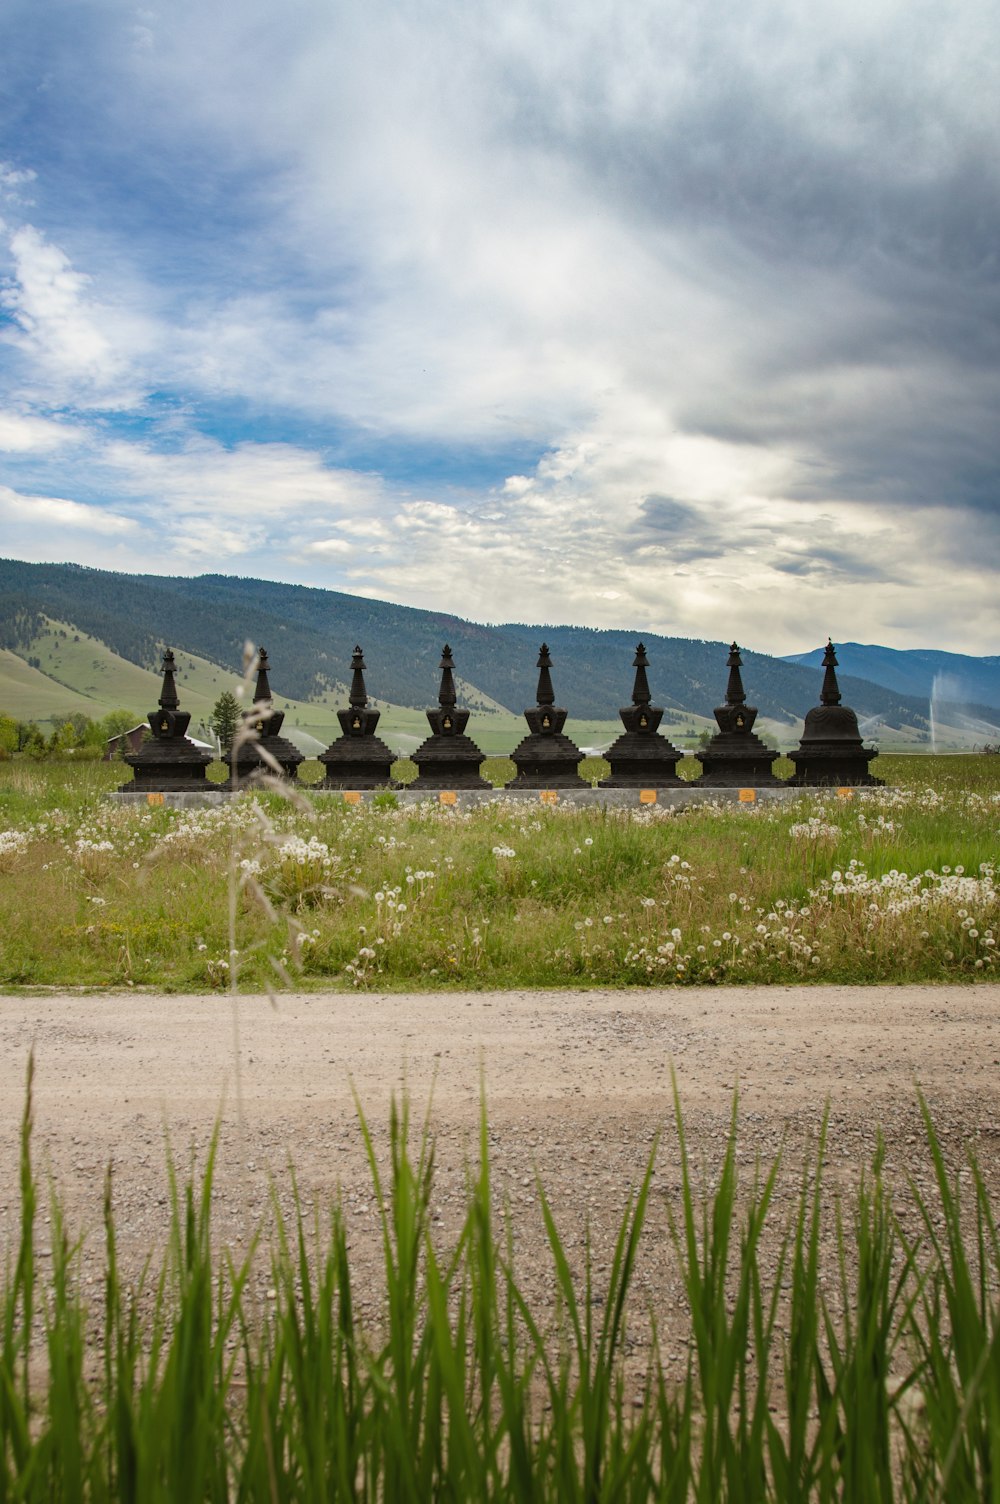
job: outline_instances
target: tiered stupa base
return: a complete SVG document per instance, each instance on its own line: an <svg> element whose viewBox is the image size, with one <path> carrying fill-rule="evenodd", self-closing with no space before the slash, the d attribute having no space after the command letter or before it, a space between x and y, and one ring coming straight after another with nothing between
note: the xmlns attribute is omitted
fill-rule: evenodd
<svg viewBox="0 0 1000 1504"><path fill-rule="evenodd" d="M338 738L318 758L327 770L324 778L315 786L320 789L367 790L390 787L393 783L391 770L396 756L381 739L374 735L348 735Z"/></svg>
<svg viewBox="0 0 1000 1504"><path fill-rule="evenodd" d="M305 755L287 739L280 736L262 736L256 739L244 742L239 748L234 759L232 754L226 755L223 760L229 767L231 782L238 786L262 778L280 776L287 781L297 781L298 769ZM267 759L265 752L279 765L280 775L276 773L272 762Z"/></svg>
<svg viewBox="0 0 1000 1504"><path fill-rule="evenodd" d="M533 733L523 739L511 755L518 771L514 780L508 785L508 789L548 789L589 787L588 782L580 776L577 770L584 755L570 738L560 733Z"/></svg>
<svg viewBox="0 0 1000 1504"><path fill-rule="evenodd" d="M432 734L411 756L418 769L418 777L408 786L415 790L492 789L492 785L478 772L486 756L467 735Z"/></svg>
<svg viewBox="0 0 1000 1504"><path fill-rule="evenodd" d="M714 736L708 746L696 754L702 766L702 773L696 781L699 786L728 787L781 787L785 781L773 774L772 767L779 754L773 749L768 747L754 734L721 733Z"/></svg>
<svg viewBox="0 0 1000 1504"><path fill-rule="evenodd" d="M211 752L197 747L186 738L154 738L142 745L137 752L126 755L124 760L133 769L133 780L120 786L120 792L127 793L165 792L174 793L196 792L212 787L206 777L206 769L213 760Z"/></svg>
<svg viewBox="0 0 1000 1504"><path fill-rule="evenodd" d="M598 787L611 788L650 787L669 787L682 785L686 781L677 776L676 767L682 755L666 738L627 731L610 746L604 755L610 764L611 770L609 777L600 781Z"/></svg>
<svg viewBox="0 0 1000 1504"><path fill-rule="evenodd" d="M854 750L840 742L817 742L806 747L802 745L788 754L796 769L794 775L786 781L793 786L882 787L885 783L870 772L868 764L877 752L865 748L860 744Z"/></svg>

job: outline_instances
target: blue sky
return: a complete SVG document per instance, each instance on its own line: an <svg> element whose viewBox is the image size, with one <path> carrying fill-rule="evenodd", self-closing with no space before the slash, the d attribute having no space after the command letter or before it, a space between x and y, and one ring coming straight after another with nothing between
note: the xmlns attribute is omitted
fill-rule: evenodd
<svg viewBox="0 0 1000 1504"><path fill-rule="evenodd" d="M5 556L155 572L260 574L496 621L571 622L739 640L764 651L791 652L834 638L996 653L1000 420L1000 90L993 0L964 0L961 7L848 0L824 12L789 0L510 1L494 8L442 0L242 0L239 6L82 0L7 0L0 12L0 526Z"/></svg>

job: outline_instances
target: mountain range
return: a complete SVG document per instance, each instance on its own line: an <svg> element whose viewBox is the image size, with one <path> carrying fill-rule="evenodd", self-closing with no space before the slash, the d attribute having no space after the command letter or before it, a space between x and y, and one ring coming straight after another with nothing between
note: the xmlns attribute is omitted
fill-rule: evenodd
<svg viewBox="0 0 1000 1504"><path fill-rule="evenodd" d="M246 640L269 649L272 689L290 701L327 708L343 701L354 644L364 648L369 692L378 703L420 709L436 701L442 645L451 645L466 702L482 713L519 715L535 701L538 648L544 639L551 651L557 701L579 720L610 723L631 697L633 656L640 634L650 657L649 678L655 701L666 708L665 722L708 717L725 696L728 643L570 626L484 625L450 615L309 587L213 574L194 577L123 574L70 564L50 565L0 559L0 650L9 662L49 673L76 695L89 693L86 683L74 683L37 647L56 625L64 639L99 643L119 661L156 673L164 646L185 651L221 671L238 672ZM971 715L1000 721L1000 660L931 653L902 653L850 644L841 652L841 690L869 735L880 725L904 729L911 741L926 741L930 733L928 697L936 674L951 674ZM820 698L822 648L787 660L744 649L744 682L750 700L771 723L791 729ZM0 710L18 716L16 676L0 681Z"/></svg>
<svg viewBox="0 0 1000 1504"><path fill-rule="evenodd" d="M841 673L879 684L902 695L929 698L952 704L1000 708L1000 656L979 658L931 649L898 650L880 646L848 642L837 646L836 651ZM820 647L807 652L784 657L783 661L816 668L821 663L824 649Z"/></svg>

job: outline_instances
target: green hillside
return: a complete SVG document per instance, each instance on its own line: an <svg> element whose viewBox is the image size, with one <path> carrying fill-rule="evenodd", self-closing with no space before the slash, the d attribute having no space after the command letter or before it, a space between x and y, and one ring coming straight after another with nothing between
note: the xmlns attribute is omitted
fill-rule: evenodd
<svg viewBox="0 0 1000 1504"><path fill-rule="evenodd" d="M0 648L0 713L37 722L47 731L79 712L96 721L112 710L129 709L140 722L158 702L161 674L126 661L99 641L69 624L42 620L39 632L22 645L22 654ZM183 708L192 711L192 732L208 739L207 720L220 692L240 688L240 676L191 652L176 650L177 680ZM523 718L500 708L470 685L460 682L460 700L473 709L468 732L489 756L510 752L527 730ZM286 725L294 737L301 731L325 746L341 733L335 712L346 703L347 687L339 684L310 702L275 693L275 702L286 714ZM429 732L423 709L374 700L381 712L379 732L392 748L404 755L416 749ZM622 730L619 720L570 717L566 731L581 746L605 748ZM666 714L662 729L680 748L693 748L700 732L715 729L713 718L677 711ZM926 735L915 727L885 728L879 739L886 750L926 750ZM802 725L762 717L758 725L767 742L786 749L797 742ZM966 729L944 725L938 727L939 746L956 748L975 745Z"/></svg>
<svg viewBox="0 0 1000 1504"><path fill-rule="evenodd" d="M79 712L95 720L116 709L131 709L138 723L156 706L161 688L161 674L126 661L98 640L68 624L41 618L40 629L22 645L24 655L0 648L0 711L20 720L35 720L48 730ZM240 676L191 652L176 650L177 681L183 707L191 712L194 735L205 727L215 701L224 690L236 691L242 688ZM335 686L312 703L274 693L275 704L286 713L288 726L305 732L326 745L341 732L335 711L346 703L346 687ZM481 706L470 723L484 750L491 754L511 748L525 728L522 720L501 709L493 709L489 699L470 688L465 704ZM423 711L379 702L382 714L379 730L395 748L414 750L429 732Z"/></svg>
<svg viewBox="0 0 1000 1504"><path fill-rule="evenodd" d="M423 711L436 697L441 646L447 640L453 648L464 701L475 713L471 728L486 750L509 750L524 732L523 708L535 702L538 646L549 641L557 703L569 709L571 734L585 745L606 745L618 732L617 710L629 700L637 631L485 624L326 590L214 575L191 578L118 574L71 565L35 565L0 559L0 648L7 652L0 678L0 706L10 715L49 719L81 709L95 717L110 708L129 707L146 716L162 648L169 643L181 661L182 702L198 723L234 676L247 638L268 648L272 666L271 683L290 723L325 743L338 732L334 711L345 703L345 685L354 644L365 648L368 691L384 714L381 728L412 748L427 734ZM712 710L725 697L727 644L642 634L650 657L649 679L655 702L667 707L663 729L687 746L705 725L713 729ZM750 702L760 707L759 728L772 742L787 746L796 740L806 711L818 701L821 677L816 670L744 649L744 682ZM913 746L929 745L928 703L850 676L840 676L845 700L885 743L889 727ZM58 686L52 690L14 665L12 654Z"/></svg>
<svg viewBox="0 0 1000 1504"><path fill-rule="evenodd" d="M159 674L126 661L97 640L67 624L43 619L40 631L23 645L25 656L0 648L0 711L21 720L37 720L47 731L77 712L97 721L111 710L132 709L138 722L157 704L162 679ZM190 652L176 651L177 680L183 706L192 712L192 729L195 734L205 727L212 708L221 691L239 689L240 677ZM501 708L473 687L459 682L461 702L473 709L469 732L489 756L510 751L527 731L524 719ZM326 745L341 732L335 712L346 703L347 688L341 684L310 703L275 693L275 703L286 712L288 728L302 731ZM429 733L424 710L375 701L381 712L380 733L396 751L414 751ZM619 721L570 719L568 731L580 745L605 746L621 732ZM707 724L701 717L679 717L673 730L686 742Z"/></svg>
<svg viewBox="0 0 1000 1504"><path fill-rule="evenodd" d="M64 687L8 649L0 649L0 712L21 720L61 723L71 715L81 713L93 719L106 713L105 709L95 709L93 701Z"/></svg>

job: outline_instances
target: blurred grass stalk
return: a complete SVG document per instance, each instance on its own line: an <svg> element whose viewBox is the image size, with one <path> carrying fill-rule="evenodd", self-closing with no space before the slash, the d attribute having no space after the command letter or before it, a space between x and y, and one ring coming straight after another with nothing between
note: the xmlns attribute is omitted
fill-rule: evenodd
<svg viewBox="0 0 1000 1504"><path fill-rule="evenodd" d="M274 1298L264 1316L248 1298L251 1270L265 1255L256 1243L239 1263L213 1247L210 1222L214 1145L200 1184L179 1185L171 1167L172 1225L164 1260L133 1288L120 1275L111 1182L106 1187L104 1309L85 1308L77 1282L78 1255L53 1199L51 1272L43 1278L35 1258L37 1187L31 1161L31 1071L21 1135L20 1234L0 1288L0 1500L414 1500L841 1500L993 1500L1000 1489L1000 1364L996 1283L1000 1261L996 1221L976 1159L969 1155L973 1206L968 1221L925 1104L923 1108L935 1195L910 1187L926 1235L909 1243L893 1215L879 1148L845 1215L838 1209L838 1268L822 1270L820 1233L825 1125L768 1284L758 1254L779 1165L758 1168L749 1187L738 1185L736 1109L713 1191L694 1186L679 1103L675 1111L682 1184L664 1257L677 1259L691 1317L687 1375L672 1387L659 1360L656 1325L640 1392L627 1388L623 1362L635 1265L658 1150L624 1206L612 1261L598 1290L587 1243L582 1275L575 1274L543 1187L539 1192L558 1305L555 1320L538 1318L517 1279L508 1218L497 1221L482 1110L478 1164L469 1167L464 1220L454 1247L442 1248L432 1235L435 1145L427 1126L414 1135L406 1103L392 1111L385 1177L358 1107L382 1233L381 1315L368 1327L359 1320L343 1209L334 1202L325 1225L308 1228L297 1193L289 1221L276 1208L270 1274ZM826 1275L841 1299L827 1301Z"/></svg>

